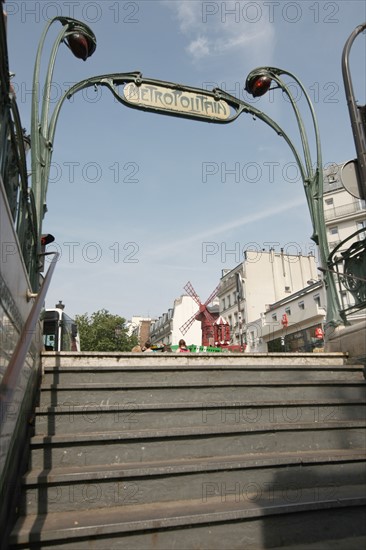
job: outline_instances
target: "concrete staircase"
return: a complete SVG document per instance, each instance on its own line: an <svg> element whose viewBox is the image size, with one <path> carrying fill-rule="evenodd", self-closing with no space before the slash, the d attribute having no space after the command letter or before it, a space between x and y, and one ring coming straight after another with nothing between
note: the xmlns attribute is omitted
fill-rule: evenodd
<svg viewBox="0 0 366 550"><path fill-rule="evenodd" d="M31 442L29 470L25 475L18 519L11 536L10 548L24 548L158 550L244 550L274 548L359 550L366 542L365 382L362 365L346 365L343 354L201 354L97 354L45 353L43 358L44 374L39 404L35 414L35 432Z"/></svg>

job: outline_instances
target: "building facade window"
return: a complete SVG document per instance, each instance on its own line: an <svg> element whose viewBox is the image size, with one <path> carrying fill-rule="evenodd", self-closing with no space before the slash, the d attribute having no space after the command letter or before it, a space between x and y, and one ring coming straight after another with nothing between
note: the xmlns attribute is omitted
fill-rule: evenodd
<svg viewBox="0 0 366 550"><path fill-rule="evenodd" d="M359 221L361 222L357 222L357 230L366 229L366 221ZM362 231L364 232L359 233L358 236L358 240L362 240L366 238L366 232Z"/></svg>
<svg viewBox="0 0 366 550"><path fill-rule="evenodd" d="M300 301L298 304L299 308L303 310L305 309L305 306L304 301Z"/></svg>

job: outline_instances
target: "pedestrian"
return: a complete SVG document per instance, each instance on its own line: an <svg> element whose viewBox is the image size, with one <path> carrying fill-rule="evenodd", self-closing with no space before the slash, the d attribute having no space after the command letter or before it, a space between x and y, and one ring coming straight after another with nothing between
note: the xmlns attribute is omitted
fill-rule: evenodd
<svg viewBox="0 0 366 550"><path fill-rule="evenodd" d="M137 345L133 347L131 351L131 352L136 353L142 352L142 349L140 345Z"/></svg>
<svg viewBox="0 0 366 550"><path fill-rule="evenodd" d="M178 344L178 347L177 352L179 353L183 353L188 352L189 354L190 350L187 347L185 341L182 339L181 339Z"/></svg>
<svg viewBox="0 0 366 550"><path fill-rule="evenodd" d="M151 344L148 340L148 342L146 342L143 350L145 352L153 352L153 350L151 348Z"/></svg>

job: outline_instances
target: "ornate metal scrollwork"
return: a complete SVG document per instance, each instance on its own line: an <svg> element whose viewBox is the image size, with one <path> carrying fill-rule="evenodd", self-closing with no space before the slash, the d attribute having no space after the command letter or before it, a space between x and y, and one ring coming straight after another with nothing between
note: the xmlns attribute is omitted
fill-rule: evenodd
<svg viewBox="0 0 366 550"><path fill-rule="evenodd" d="M342 283L346 289L350 291L355 301L355 305L361 304L366 301L366 239L353 243L346 252L342 253L344 264L344 276L342 279Z"/></svg>
<svg viewBox="0 0 366 550"><path fill-rule="evenodd" d="M351 293L355 304L343 308L342 314L352 313L352 312L366 308L366 237L356 241L354 239L361 236L365 230L362 228L351 235L337 246L332 252L329 257L328 264L328 268L336 274L338 278L339 290L345 289ZM346 242L353 241L347 250L340 251L345 248Z"/></svg>

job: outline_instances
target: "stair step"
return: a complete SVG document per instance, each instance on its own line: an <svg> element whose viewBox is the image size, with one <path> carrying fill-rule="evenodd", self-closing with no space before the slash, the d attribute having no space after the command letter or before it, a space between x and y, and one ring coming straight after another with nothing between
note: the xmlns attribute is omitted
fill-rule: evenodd
<svg viewBox="0 0 366 550"><path fill-rule="evenodd" d="M365 449L337 449L333 450L323 450L295 452L271 453L256 453L241 455L214 456L201 458L175 459L145 462L130 462L111 465L98 465L53 468L49 470L39 469L31 469L24 477L24 482L32 484L39 482L56 482L71 481L80 477L86 481L93 478L115 477L119 475L130 477L137 473L142 476L149 474L154 475L165 473L166 469L177 474L210 470L217 471L226 469L255 468L263 467L308 465L317 464L338 463L365 460Z"/></svg>
<svg viewBox="0 0 366 550"><path fill-rule="evenodd" d="M255 493L252 499L236 499L235 495L223 501L219 496L205 501L201 498L195 500L112 507L105 509L52 513L41 515L37 514L19 518L11 537L11 545L22 544L27 548L47 547L47 543L59 548L87 548L154 549L191 548L228 550L257 548L268 548L265 538L270 536L271 546L294 542L293 533L304 543L304 538L312 542L322 526L322 536L326 523L332 524L332 534L334 538L350 536L355 525L359 534L365 535L365 486L342 486L337 495L314 497L313 490L289 491L285 494L263 495L258 499ZM285 530L283 522L289 525ZM340 521L334 521L337 515Z"/></svg>
<svg viewBox="0 0 366 550"><path fill-rule="evenodd" d="M227 353L223 354L213 353L202 353L178 354L162 353L142 354L111 352L64 352L58 353L45 351L42 355L42 364L44 368L49 366L54 367L61 363L63 368L72 367L88 367L92 366L101 367L135 367L163 368L174 364L179 368L187 366L202 367L222 366L224 368L236 366L242 367L247 366L285 365L292 366L296 365L302 367L312 365L317 365L321 367L328 365L332 366L345 365L348 357L347 353L323 353L319 354L291 352L281 353Z"/></svg>
<svg viewBox="0 0 366 550"><path fill-rule="evenodd" d="M291 401L306 399L314 400L321 399L336 399L340 396L344 399L364 399L366 392L366 384L358 382L344 383L346 382L316 381L296 382L298 381L276 382L267 381L242 384L234 383L217 384L193 383L180 384L158 383L147 386L142 382L119 385L115 384L85 384L42 386L40 398L40 407L51 405L55 406L64 405L81 405L86 402L93 402L99 405L112 404L121 406L133 402L143 403L188 402L203 402L212 401L221 403L231 401L246 403L279 400L284 400L284 394Z"/></svg>
<svg viewBox="0 0 366 550"><path fill-rule="evenodd" d="M269 424L260 426L252 425L229 425L125 431L119 431L67 434L48 436L34 436L31 440L31 467L49 468L54 466L69 465L112 464L121 462L159 460L166 458L188 458L227 454L231 455L261 451L266 452L302 451L312 449L338 449L340 440L345 448L363 448L365 444L365 434L366 420L323 422Z"/></svg>
<svg viewBox="0 0 366 550"><path fill-rule="evenodd" d="M338 399L328 400L307 401L301 400L293 402L287 401L285 405L281 402L275 401L257 404L235 402L220 403L216 402L186 403L155 403L147 404L127 403L123 406L115 405L97 405L92 402L81 405L66 404L55 406L44 406L35 410L35 425L36 435L44 434L49 435L59 434L65 431L69 433L86 433L104 431L114 431L118 429L147 429L167 427L181 427L205 425L261 424L289 422L293 423L306 422L317 422L341 420L361 420L366 418L366 403L362 400L344 400Z"/></svg>
<svg viewBox="0 0 366 550"><path fill-rule="evenodd" d="M54 468L47 472L43 470L32 470L25 476L23 500L21 510L22 514L34 514L38 512L53 512L100 508L110 506L181 500L201 499L206 500L215 496L228 497L234 493L237 498L246 498L248 494L266 495L280 491L313 489L315 499L336 494L339 487L348 484L357 485L366 483L366 473L364 461L364 451L350 450L346 452L338 450L329 453L317 452L292 453L215 457L203 459L125 464L109 466L94 466L75 468Z"/></svg>
<svg viewBox="0 0 366 550"><path fill-rule="evenodd" d="M158 366L153 368L144 366L128 367L85 367L45 368L43 380L44 385L83 383L98 383L129 384L142 379L145 385L165 383L222 383L226 382L237 383L265 381L269 379L278 381L299 380L329 380L356 381L365 382L362 366L337 366L331 365L321 366L317 365L301 366L274 366L270 365L256 366L235 366L231 367L223 366L187 366L179 367L170 365L163 367Z"/></svg>

